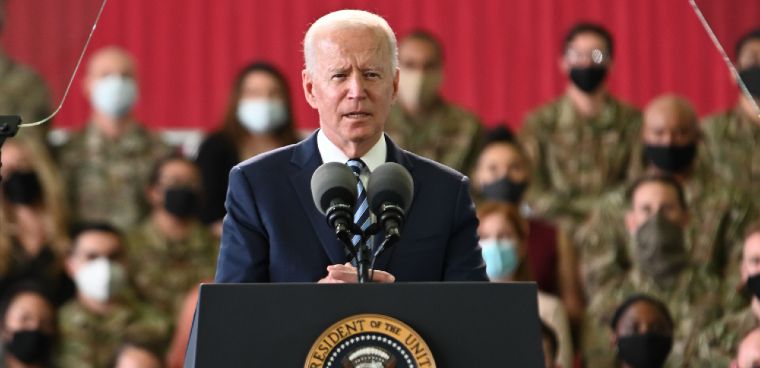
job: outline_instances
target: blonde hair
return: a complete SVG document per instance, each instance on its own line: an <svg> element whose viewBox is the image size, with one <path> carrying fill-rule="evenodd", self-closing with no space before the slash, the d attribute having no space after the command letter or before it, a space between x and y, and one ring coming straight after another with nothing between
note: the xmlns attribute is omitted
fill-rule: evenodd
<svg viewBox="0 0 760 368"><path fill-rule="evenodd" d="M17 137L4 143L7 145L15 145L20 148L30 165L31 170L38 176L42 191L42 202L38 206L44 219L45 232L48 236L48 242L54 254L62 258L66 254L68 247L68 210L63 182L59 172L54 164L46 147L36 140L32 138ZM10 264L10 257L13 237L17 235L17 228L13 212L13 205L3 200L0 204L0 253L0 273L6 272Z"/></svg>
<svg viewBox="0 0 760 368"><path fill-rule="evenodd" d="M310 75L313 75L315 63L314 56L314 43L317 34L328 30L345 29L366 28L376 31L380 35L384 35L391 54L391 70L395 71L398 65L398 50L396 37L393 31L385 19L373 13L361 10L354 10L346 9L329 13L321 17L310 26L305 35L303 43L305 68Z"/></svg>

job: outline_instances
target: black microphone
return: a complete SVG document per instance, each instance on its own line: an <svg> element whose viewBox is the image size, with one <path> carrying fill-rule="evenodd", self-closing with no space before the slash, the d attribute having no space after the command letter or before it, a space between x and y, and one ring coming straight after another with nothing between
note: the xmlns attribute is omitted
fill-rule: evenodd
<svg viewBox="0 0 760 368"><path fill-rule="evenodd" d="M334 228L339 239L350 244L352 234L351 230L353 226L353 213L356 202L357 194L356 178L353 172L347 165L336 162L331 162L322 165L316 169L311 179L311 189L314 202L318 210L327 217L327 221L331 228Z"/></svg>
<svg viewBox="0 0 760 368"><path fill-rule="evenodd" d="M403 225L406 212L410 207L413 197L414 184L410 173L400 164L390 162L381 165L372 171L369 179L367 192L370 207L385 231L385 238L389 244L396 241L400 238L400 229Z"/></svg>

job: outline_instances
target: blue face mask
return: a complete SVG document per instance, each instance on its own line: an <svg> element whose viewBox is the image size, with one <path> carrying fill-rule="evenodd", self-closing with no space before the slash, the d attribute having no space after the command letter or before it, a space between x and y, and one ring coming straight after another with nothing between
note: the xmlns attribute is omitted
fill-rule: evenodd
<svg viewBox="0 0 760 368"><path fill-rule="evenodd" d="M511 239L488 239L479 241L482 249L482 255L486 264L486 272L490 279L495 279L508 277L512 276L516 269L518 264L517 249L516 245Z"/></svg>

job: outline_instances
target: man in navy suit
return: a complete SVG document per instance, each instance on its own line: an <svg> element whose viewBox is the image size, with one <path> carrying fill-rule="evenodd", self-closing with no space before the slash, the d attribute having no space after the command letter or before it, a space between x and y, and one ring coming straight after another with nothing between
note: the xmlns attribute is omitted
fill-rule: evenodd
<svg viewBox="0 0 760 368"><path fill-rule="evenodd" d="M357 282L356 270L347 262L346 251L312 200L310 182L313 173L323 162L343 162L359 158L367 165L360 177L365 184L371 170L386 162L397 162L409 170L414 182L414 199L407 214L400 241L378 258L375 264L374 282L412 281L487 281L476 233L477 221L468 188L468 179L454 170L400 149L384 135L383 128L398 91L397 47L394 33L382 17L364 11L342 10L325 15L311 26L304 39L305 70L301 73L306 101L319 112L320 129L303 142L254 157L236 166L231 171L216 282Z"/></svg>

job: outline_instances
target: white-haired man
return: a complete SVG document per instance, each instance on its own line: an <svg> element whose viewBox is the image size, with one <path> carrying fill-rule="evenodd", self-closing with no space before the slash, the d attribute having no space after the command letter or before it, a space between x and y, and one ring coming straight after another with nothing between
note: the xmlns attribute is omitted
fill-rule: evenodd
<svg viewBox="0 0 760 368"><path fill-rule="evenodd" d="M342 10L325 15L314 23L307 32L304 41L305 70L301 73L306 101L319 112L320 129L303 142L257 156L236 166L231 171L216 282L356 282L356 270L347 262L346 251L313 203L309 183L313 173L322 163L360 160L360 175L363 185L372 170L386 162L396 162L404 166L413 176L415 194L399 243L376 260L374 278L375 282L465 280L487 280L476 236L477 223L466 177L441 165L401 150L383 134L383 129L398 90L397 48L394 33L384 19L371 13L355 10Z"/></svg>

